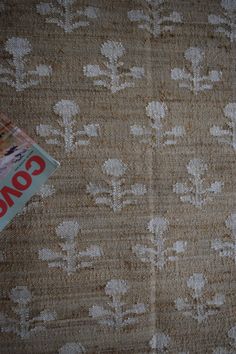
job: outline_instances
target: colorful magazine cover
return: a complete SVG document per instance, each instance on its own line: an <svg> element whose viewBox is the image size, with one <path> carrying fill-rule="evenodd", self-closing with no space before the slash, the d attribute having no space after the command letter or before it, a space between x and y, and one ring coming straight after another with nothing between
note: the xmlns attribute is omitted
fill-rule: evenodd
<svg viewBox="0 0 236 354"><path fill-rule="evenodd" d="M33 196L46 181L59 165L59 162L54 159L41 148L27 135L20 129L13 124L2 114L0 114L0 232L24 206L29 199Z"/></svg>

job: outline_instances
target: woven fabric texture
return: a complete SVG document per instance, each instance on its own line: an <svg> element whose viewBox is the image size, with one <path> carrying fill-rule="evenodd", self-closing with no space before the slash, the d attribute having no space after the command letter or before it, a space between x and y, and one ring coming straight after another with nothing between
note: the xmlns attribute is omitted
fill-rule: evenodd
<svg viewBox="0 0 236 354"><path fill-rule="evenodd" d="M146 353L197 354L236 354L236 166L235 162L236 146L236 0L34 0L6 0L0 2L0 87L1 111L61 163L60 167L0 236L0 354L72 354L87 353L142 354Z"/></svg>

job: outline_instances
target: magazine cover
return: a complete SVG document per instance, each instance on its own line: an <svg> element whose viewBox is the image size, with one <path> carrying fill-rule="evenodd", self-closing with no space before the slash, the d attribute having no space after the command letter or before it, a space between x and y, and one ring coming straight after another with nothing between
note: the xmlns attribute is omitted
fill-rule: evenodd
<svg viewBox="0 0 236 354"><path fill-rule="evenodd" d="M24 206L29 199L38 191L41 186L55 170L58 166L59 162L55 160L41 148L28 136L20 129L8 120L6 116L0 113L0 232Z"/></svg>

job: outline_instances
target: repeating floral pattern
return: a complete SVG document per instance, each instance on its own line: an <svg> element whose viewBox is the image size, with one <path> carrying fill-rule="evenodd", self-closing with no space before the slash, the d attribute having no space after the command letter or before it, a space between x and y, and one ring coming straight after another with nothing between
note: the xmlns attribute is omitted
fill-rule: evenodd
<svg viewBox="0 0 236 354"><path fill-rule="evenodd" d="M166 104L161 102L156 101L152 101L147 105L146 110L146 114L150 119L150 127L145 127L138 125L131 125L131 134L135 136L140 137L140 142L149 144L156 148L160 148L161 146L170 145L175 145L177 142L176 138L181 137L185 134L185 129L181 126L176 126L169 130L164 130L163 127L162 121L165 117L168 111Z"/></svg>
<svg viewBox="0 0 236 354"><path fill-rule="evenodd" d="M26 339L40 331L46 330L44 323L49 322L55 320L57 316L55 312L50 310L45 310L41 311L39 315L30 319L30 303L32 300L32 296L30 291L27 287L23 286L17 286L11 290L9 296L11 300L15 305L11 310L17 315L17 319L9 317L3 313L0 313L0 325L1 331L7 333L12 332L19 336L22 339Z"/></svg>
<svg viewBox="0 0 236 354"><path fill-rule="evenodd" d="M103 43L101 47L101 53L108 61L104 63L102 68L98 65L93 65L91 64L84 66L84 72L85 76L90 77L96 77L101 76L105 79L99 79L94 81L94 85L103 86L115 93L128 87L134 87L135 83L131 79L141 79L144 75L144 71L143 67L139 67L135 66L131 67L128 73L126 72L127 70L122 71L121 69L124 63L118 60L125 54L125 49L122 43L110 40Z"/></svg>
<svg viewBox="0 0 236 354"><path fill-rule="evenodd" d="M147 311L147 307L143 303L139 303L134 305L126 310L125 311L126 304L120 299L128 292L129 288L127 281L123 280L111 279L107 284L105 288L105 292L107 296L111 297L112 301L107 303L108 307L104 307L99 305L93 305L89 310L89 315L96 319L102 325L108 326L116 329L120 328L137 323L138 319L135 315L140 315L145 313Z"/></svg>
<svg viewBox="0 0 236 354"><path fill-rule="evenodd" d="M17 92L18 91L22 91L28 88L39 84L41 77L46 77L52 75L52 70L51 66L41 64L37 66L35 70L26 70L25 66L27 62L26 56L32 51L32 47L28 39L19 37L11 37L6 41L5 45L5 49L8 53L12 55L12 60L8 60L8 65L6 66L0 65L0 82L8 85L15 88Z"/></svg>
<svg viewBox="0 0 236 354"><path fill-rule="evenodd" d="M82 9L78 10L73 10L73 5L75 5L78 0L57 0L54 2L46 3L42 2L37 5L37 12L41 15L45 16L49 15L53 15L56 17L46 17L46 22L49 23L55 24L61 28L67 33L71 33L72 31L81 27L85 27L89 25L89 19L95 19L98 17L99 11L96 7L88 6ZM77 20L82 16L83 20Z"/></svg>
<svg viewBox="0 0 236 354"><path fill-rule="evenodd" d="M221 5L223 9L223 16L216 15L212 14L208 16L208 20L210 24L214 25L218 25L215 30L217 32L222 33L233 43L236 39L236 4L234 0L221 0Z"/></svg>
<svg viewBox="0 0 236 354"><path fill-rule="evenodd" d="M174 80L179 81L179 88L187 88L195 94L199 94L197 93L207 90L211 90L213 87L213 83L217 82L221 80L222 75L221 71L213 70L209 71L209 75L201 75L202 64L204 57L204 52L201 48L195 47L190 47L185 51L184 55L185 59L191 63L191 71L186 71L185 69L175 68L171 70L171 78Z"/></svg>
<svg viewBox="0 0 236 354"><path fill-rule="evenodd" d="M214 239L212 242L212 248L216 251L218 251L221 257L229 257L233 259L236 266L236 213L232 213L225 221L226 227L230 229L232 233L231 240L232 238L232 242L226 241L219 239Z"/></svg>
<svg viewBox="0 0 236 354"><path fill-rule="evenodd" d="M128 12L128 17L131 21L140 22L138 26L140 28L146 30L151 33L154 37L158 37L162 33L169 31L173 31L173 26L168 23L178 23L182 22L182 18L179 12L174 11L168 16L162 16L161 14L165 1L163 0L144 0L148 6L143 10L132 10Z"/></svg>
<svg viewBox="0 0 236 354"><path fill-rule="evenodd" d="M228 127L228 129L222 129L221 127L217 126L214 125L210 130L210 134L215 137L216 137L219 143L223 143L232 146L233 149L236 150L236 103L230 103L225 106L224 111L225 116L229 119L229 122L227 123Z"/></svg>
<svg viewBox="0 0 236 354"><path fill-rule="evenodd" d="M208 201L212 201L212 197L217 194L221 192L223 186L223 182L217 181L213 182L208 188L204 187L204 180L202 176L204 175L208 168L204 161L200 159L191 159L187 165L187 170L190 175L189 179L191 183L191 185L184 183L177 182L173 187L173 191L177 194L181 194L180 199L183 202L190 203L198 208L202 208Z"/></svg>
<svg viewBox="0 0 236 354"><path fill-rule="evenodd" d="M95 197L96 204L103 204L110 207L114 212L119 212L126 206L137 203L137 199L132 196L142 196L147 192L145 184L136 183L131 185L130 189L125 189L121 187L126 180L122 178L126 171L128 166L120 160L116 159L107 159L102 166L102 171L111 178L107 182L109 187L104 187L90 182L87 186L87 191ZM128 196L128 198L124 197Z"/></svg>
<svg viewBox="0 0 236 354"><path fill-rule="evenodd" d="M79 252L78 241L81 229L79 221L75 219L61 221L54 230L59 240L57 249L43 248L38 251L39 260L47 262L49 268L58 268L63 270L62 277L68 277L82 269L91 268L96 272L96 261L104 256L101 246L93 245ZM100 125L96 123L88 123L78 130L77 123L80 110L75 97L71 100L62 99L53 106L53 111L59 118L51 124L40 124L36 126L36 133L45 139L46 143L62 147L67 155L77 152L79 146L89 146L100 134ZM146 62L142 61L142 66L130 66L123 63L122 58L126 52L125 48L120 40L105 40L100 49L103 58L100 64L87 64L80 68L85 77L93 78L93 85L104 87L114 94L127 88L135 87L148 74L144 69ZM87 192L94 198L95 204L107 206L115 213L139 203L148 191L143 183L130 184L130 177L126 174L128 166L118 158L109 158L103 164L104 181L102 185L91 182L87 185ZM143 315L148 312L149 304L127 302L131 281L119 279L110 279L105 286L105 297L110 298L102 304L96 304L87 309L90 320L94 320L102 326L117 329L142 324ZM14 88L18 93L40 84L41 80L52 75L52 66L40 64L32 71L28 59L32 51L32 43L25 37L9 37L4 44L5 55L10 55L11 59L6 59L6 64L0 66L0 82ZM9 291L9 298L13 303L12 311L14 316L0 311L0 328L2 333L13 333L25 341L47 329L47 323L56 320L58 316L54 310L43 310L36 316L31 315L33 297L27 286L16 286ZM134 243L132 251L138 259L164 272L167 265L171 262L176 262L187 250L187 242L183 239L172 242L170 247L166 247L167 237L171 230L168 219L160 215L155 215L149 221L147 227L152 245ZM207 279L202 273L194 273L186 280L188 297L179 296L172 305L182 316L195 320L199 326L205 324L211 316L216 316L227 302L225 296L217 292L212 296L206 291ZM144 126L138 123L130 126L130 133L141 143L147 144L154 148L151 153L159 155L159 148L169 145L176 145L186 133L183 125L172 126L169 131L165 126L169 112L166 104L161 97L154 101L150 101L146 107L146 115L150 122ZM193 45L184 51L184 68L170 68L171 72L170 79L175 80L180 88L185 88L195 95L213 90L223 76L221 70L208 70L204 49ZM82 27L86 27L100 16L100 10L93 6L79 7L77 0L53 0L49 2L40 2L34 10L45 18L45 22L55 24L68 34ZM173 185L173 192L177 194L182 202L191 204L200 210L217 195L221 193L224 185L223 181L215 181L208 185L205 179L208 167L204 160L199 158L191 158L186 166L190 182L178 182ZM138 28L146 31L159 40L163 40L163 34L170 31L174 37L178 24L184 23L182 13L168 9L164 0L143 0L137 4L143 5L142 9L131 9L127 14L130 21L138 23ZM236 39L236 0L221 0L220 15L210 13L207 20L215 32L222 33L232 44ZM210 133L216 142L229 145L236 151L236 102L229 102L223 109L225 116L228 120L227 127L214 125L210 129ZM212 240L211 247L219 256L231 258L236 265L236 215L233 211L224 222L231 235ZM172 352L173 342L167 331L156 331L149 342L149 348L159 353ZM22 213L38 208L45 199L54 195L56 188L51 185L43 185L33 200L23 209ZM236 325L228 330L228 341L221 347L213 348L213 354L234 354L236 350ZM68 342L56 349L59 354L77 354L86 353L88 349L78 342ZM6 253L0 250L0 263L6 262ZM0 2L0 13L5 12L5 4ZM190 352L178 352L178 354L190 354Z"/></svg>
<svg viewBox="0 0 236 354"><path fill-rule="evenodd" d="M71 221L65 221L58 225L56 229L56 234L61 240L62 238L62 243L59 244L63 252L56 252L50 249L46 248L39 250L39 257L40 259L48 262L48 267L54 267L62 269L67 272L68 276L74 273L79 269L91 267L96 259L102 256L102 251L100 247L96 245L91 246L84 251L78 251L77 248L76 238L80 228L79 222L73 220Z"/></svg>
<svg viewBox="0 0 236 354"><path fill-rule="evenodd" d="M184 316L191 317L197 321L199 325L200 324L208 319L208 317L217 314L220 307L224 304L225 300L225 296L221 294L215 294L211 300L205 300L204 291L204 287L206 286L207 280L202 273L194 273L187 281L187 287L193 291L191 295L192 299L188 300L187 298L179 298L175 300L175 305L178 311L182 312Z"/></svg>
<svg viewBox="0 0 236 354"><path fill-rule="evenodd" d="M139 257L142 262L147 262L152 264L156 266L160 270L162 270L167 262L173 262L178 260L178 254L182 253L186 250L187 242L183 241L175 241L172 247L166 247L165 244L166 239L163 235L165 234L168 229L169 224L168 219L158 216L149 221L148 226L148 230L154 235L151 239L153 246L152 248L145 245L138 244L133 247L133 252Z"/></svg>
<svg viewBox="0 0 236 354"><path fill-rule="evenodd" d="M99 136L99 131L100 129L99 124L90 124L84 125L82 130L78 130L75 128L76 124L76 118L79 113L79 107L74 101L70 100L61 100L54 105L53 109L55 114L59 115L60 118L57 121L57 129L50 125L41 124L36 127L36 131L40 136L48 138L50 139L46 139L46 144L61 145L63 140L64 144L65 153L69 154L74 151L75 151L78 146L87 146L90 142L90 138L95 138ZM50 136L54 136L51 139Z"/></svg>

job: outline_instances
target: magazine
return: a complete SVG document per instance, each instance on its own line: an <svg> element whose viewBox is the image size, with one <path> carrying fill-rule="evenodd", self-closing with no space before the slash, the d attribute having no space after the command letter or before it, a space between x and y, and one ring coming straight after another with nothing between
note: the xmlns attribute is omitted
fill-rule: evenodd
<svg viewBox="0 0 236 354"><path fill-rule="evenodd" d="M35 143L30 137L8 120L6 116L0 113L0 232L24 206L28 200L32 197L47 180L59 165L59 162L54 159Z"/></svg>

